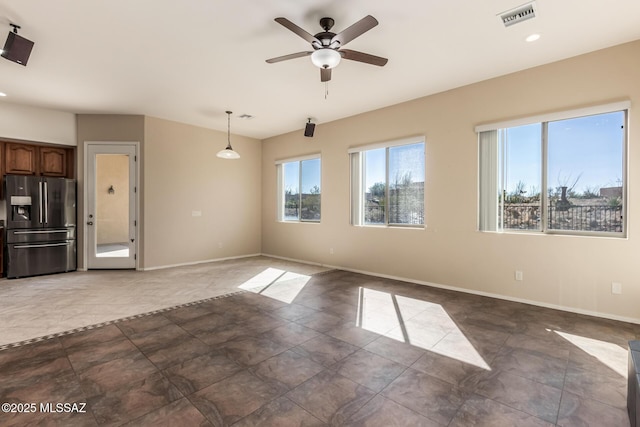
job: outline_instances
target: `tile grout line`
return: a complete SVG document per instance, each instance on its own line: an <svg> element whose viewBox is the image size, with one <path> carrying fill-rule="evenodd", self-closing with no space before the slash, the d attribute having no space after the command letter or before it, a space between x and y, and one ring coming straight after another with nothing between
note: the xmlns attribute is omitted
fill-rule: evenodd
<svg viewBox="0 0 640 427"><path fill-rule="evenodd" d="M556 420L554 424L555 425L557 426L558 424L561 411L563 398L565 395L565 386L569 369L570 362L571 358L571 352L566 362L565 370L561 392L560 399L558 404L558 408L556 416Z"/></svg>
<svg viewBox="0 0 640 427"><path fill-rule="evenodd" d="M8 349L15 348L64 336L77 332L81 332L127 321L145 317L156 314L167 312L175 309L192 306L215 300L246 293L248 291L237 291L196 301L181 304L152 311L128 316L121 318L76 328L69 330L16 342L0 345L0 352Z"/></svg>
<svg viewBox="0 0 640 427"><path fill-rule="evenodd" d="M57 337L56 337L62 349L73 372L73 373L86 404L88 406L89 410L97 425L101 425L100 424L92 406L89 404L89 400L82 385L82 382L79 374L76 368L71 361L67 347L65 347L61 340Z"/></svg>

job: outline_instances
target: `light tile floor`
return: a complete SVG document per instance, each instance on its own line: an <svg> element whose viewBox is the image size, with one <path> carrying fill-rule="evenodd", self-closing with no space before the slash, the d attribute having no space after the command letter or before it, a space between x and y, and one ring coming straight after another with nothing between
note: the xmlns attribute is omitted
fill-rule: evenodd
<svg viewBox="0 0 640 427"><path fill-rule="evenodd" d="M238 291L250 283L255 286L279 273L308 275L327 270L325 268L263 257L248 258L150 271L100 270L59 274L11 280L0 280L0 345L12 343L140 314Z"/></svg>
<svg viewBox="0 0 640 427"><path fill-rule="evenodd" d="M90 272L2 282L13 305L5 304L1 285L0 296L4 319L25 318L0 331L14 330L17 337L37 336L64 328L46 317L56 316L71 325L205 298L200 302L0 350L0 401L14 404L51 402L86 403L85 413L56 412L0 413L0 425L53 425L310 426L337 425L362 426L629 426L626 410L627 340L640 338L640 326L357 274L259 257L150 272ZM97 315L101 305L109 308ZM235 294L209 299L230 292Z"/></svg>

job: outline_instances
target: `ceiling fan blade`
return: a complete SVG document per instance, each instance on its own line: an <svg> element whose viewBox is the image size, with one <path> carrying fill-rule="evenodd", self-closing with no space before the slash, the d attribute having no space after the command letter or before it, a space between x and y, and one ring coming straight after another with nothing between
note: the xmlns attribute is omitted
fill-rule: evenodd
<svg viewBox="0 0 640 427"><path fill-rule="evenodd" d="M321 82L327 82L331 80L331 69L327 68L322 68L321 70L320 68L321 74Z"/></svg>
<svg viewBox="0 0 640 427"><path fill-rule="evenodd" d="M347 59L365 63L380 66L384 66L388 62L388 58L379 57L374 55L352 50L342 49L338 51L344 59Z"/></svg>
<svg viewBox="0 0 640 427"><path fill-rule="evenodd" d="M268 59L265 61L268 63L275 63L283 61L297 58L311 55L313 52L309 51L307 52L300 52L286 55Z"/></svg>
<svg viewBox="0 0 640 427"><path fill-rule="evenodd" d="M319 40L315 37L300 27L283 17L275 18L275 21L304 39L310 43L319 42Z"/></svg>
<svg viewBox="0 0 640 427"><path fill-rule="evenodd" d="M347 44L347 43L378 25L378 21L370 15L369 15L334 36L331 41L332 43L338 41L342 47Z"/></svg>

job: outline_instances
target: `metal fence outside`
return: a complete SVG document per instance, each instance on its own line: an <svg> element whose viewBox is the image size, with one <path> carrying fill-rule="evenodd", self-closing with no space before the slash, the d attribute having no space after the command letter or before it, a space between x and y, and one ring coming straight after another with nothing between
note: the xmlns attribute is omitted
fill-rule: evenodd
<svg viewBox="0 0 640 427"><path fill-rule="evenodd" d="M402 205L389 205L389 224L396 224L419 225L424 225L424 209L410 209ZM385 207L377 204L367 203L365 207L364 218L365 224L385 224Z"/></svg>
<svg viewBox="0 0 640 427"><path fill-rule="evenodd" d="M596 205L573 205L559 208L550 204L547 209L548 221L548 229L555 230L589 231L610 232L622 232L622 206ZM521 204L511 203L504 205L502 217L504 229L521 230L540 230L541 224L540 205L532 204Z"/></svg>

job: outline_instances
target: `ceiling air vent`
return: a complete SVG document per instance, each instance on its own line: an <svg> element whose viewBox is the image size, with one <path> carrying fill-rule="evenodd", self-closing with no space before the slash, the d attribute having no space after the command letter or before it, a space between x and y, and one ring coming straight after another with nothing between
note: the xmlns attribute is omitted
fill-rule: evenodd
<svg viewBox="0 0 640 427"><path fill-rule="evenodd" d="M499 14L500 17L505 27L513 25L529 19L535 18L536 14L535 6L535 2L531 2L512 9Z"/></svg>

